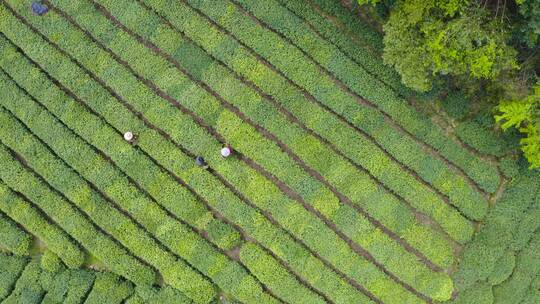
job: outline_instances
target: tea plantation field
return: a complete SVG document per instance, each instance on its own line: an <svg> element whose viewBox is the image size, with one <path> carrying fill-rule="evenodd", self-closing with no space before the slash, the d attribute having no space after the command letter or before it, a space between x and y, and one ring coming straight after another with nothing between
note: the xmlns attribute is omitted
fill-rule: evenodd
<svg viewBox="0 0 540 304"><path fill-rule="evenodd" d="M540 177L513 160L486 154L419 109L420 98L402 86L396 73L381 62L381 36L334 0L44 0L49 12L41 17L31 13L29 0L1 0L0 11L0 252L0 301L7 303L202 303L540 303ZM231 144L234 155L225 159L218 153L224 145ZM136 135L135 143L127 143L122 136L129 131ZM209 167L199 167L194 157L203 156Z"/></svg>

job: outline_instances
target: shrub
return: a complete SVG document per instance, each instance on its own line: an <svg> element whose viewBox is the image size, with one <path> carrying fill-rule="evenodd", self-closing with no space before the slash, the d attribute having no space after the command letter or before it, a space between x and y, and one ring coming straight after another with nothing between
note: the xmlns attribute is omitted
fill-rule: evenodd
<svg viewBox="0 0 540 304"><path fill-rule="evenodd" d="M11 293L2 303L21 303L36 304L41 303L41 300L45 292L42 288L40 282L39 282L41 271L39 264L39 260L36 259L29 262L15 284L13 289Z"/></svg>
<svg viewBox="0 0 540 304"><path fill-rule="evenodd" d="M45 271L52 273L58 272L61 269L62 265L61 261L57 255L51 251L50 250L46 250L42 255L40 260L41 264L41 268Z"/></svg>
<svg viewBox="0 0 540 304"><path fill-rule="evenodd" d="M32 243L32 237L22 229L18 227L16 223L5 214L0 211L0 244L9 250L9 251L18 255L29 255L30 247Z"/></svg>
<svg viewBox="0 0 540 304"><path fill-rule="evenodd" d="M128 281L124 280L120 277L111 273L97 273L96 278L91 291L86 299L85 303L91 304L112 303L121 303L125 299L129 297L133 292L133 284Z"/></svg>
<svg viewBox="0 0 540 304"><path fill-rule="evenodd" d="M6 254L0 252L0 273L2 274L0 277L0 301L1 301L8 297L15 285L17 280L24 269L28 261L27 259L19 256L14 256Z"/></svg>

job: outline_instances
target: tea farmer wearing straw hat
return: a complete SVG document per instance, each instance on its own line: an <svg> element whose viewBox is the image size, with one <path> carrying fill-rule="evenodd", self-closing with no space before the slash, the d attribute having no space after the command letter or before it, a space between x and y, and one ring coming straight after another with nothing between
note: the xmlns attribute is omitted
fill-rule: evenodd
<svg viewBox="0 0 540 304"><path fill-rule="evenodd" d="M232 147L228 144L220 150L220 153L223 158L225 158L229 157L232 153Z"/></svg>
<svg viewBox="0 0 540 304"><path fill-rule="evenodd" d="M130 131L128 131L123 134L123 136L124 140L131 144L134 144L136 140L136 136Z"/></svg>

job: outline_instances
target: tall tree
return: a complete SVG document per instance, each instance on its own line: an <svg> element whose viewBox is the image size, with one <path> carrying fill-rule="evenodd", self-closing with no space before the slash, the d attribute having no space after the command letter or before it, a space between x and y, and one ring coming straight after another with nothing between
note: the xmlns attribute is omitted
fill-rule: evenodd
<svg viewBox="0 0 540 304"><path fill-rule="evenodd" d="M383 27L385 33L384 40L384 53L383 58L386 63L394 67L401 76L404 84L416 90L424 92L430 90L434 80L440 75L449 75L465 81L473 81L485 79L493 80L503 73L517 69L516 50L506 43L510 38L510 28L496 18L491 18L490 13L476 2L472 3L466 0L403 0L397 2L391 9L389 18Z"/></svg>

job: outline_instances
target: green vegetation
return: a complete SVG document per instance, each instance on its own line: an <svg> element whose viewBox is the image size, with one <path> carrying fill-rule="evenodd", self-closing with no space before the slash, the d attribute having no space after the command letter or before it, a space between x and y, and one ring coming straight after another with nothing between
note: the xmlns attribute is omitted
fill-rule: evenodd
<svg viewBox="0 0 540 304"><path fill-rule="evenodd" d="M84 261L84 254L70 236L68 235L55 224L49 220L41 213L39 209L19 195L8 189L7 185L0 181L0 196L1 210L21 225L28 231L36 236L48 246L52 251L57 253L67 266L74 268L80 267ZM6 238L4 242L8 242L10 238ZM13 249L13 253L19 253Z"/></svg>
<svg viewBox="0 0 540 304"><path fill-rule="evenodd" d="M17 223L13 221L10 217L0 212L0 246L5 247L9 251L15 253L19 255L29 255L30 248L32 240L31 236L23 230L17 226Z"/></svg>
<svg viewBox="0 0 540 304"><path fill-rule="evenodd" d="M539 119L540 111L538 104L538 75L540 63L539 46L540 4L533 0L515 0L502 3L493 1L456 1L358 0L359 5L371 5L374 9L372 14L382 26L384 33L384 61L395 68L405 85L417 91L424 92L431 90L435 84L445 80L451 91L458 88L467 92L472 102L478 103L483 108L492 109L503 130L514 128L524 134L521 140L521 149L533 168L539 167L540 151ZM486 142L479 150L484 153L494 152L486 145L493 146L492 142Z"/></svg>
<svg viewBox="0 0 540 304"><path fill-rule="evenodd" d="M521 58L537 43L535 3L522 0L511 14L523 16L519 30L492 16L489 10L468 1L363 1L361 11L332 0L165 0L43 0L49 11L41 17L30 12L28 1L8 0L0 2L0 237L0 302L5 303L399 303L535 303L539 298L540 175L536 172L538 148L537 138L538 96L514 84L504 91L496 82L534 73ZM233 146L233 156L224 159L218 152L226 144ZM505 99L496 108L486 100L494 96ZM520 143L530 164L514 152ZM197 166L195 157L203 156L209 167ZM128 130L136 136L132 142L123 138ZM480 97L470 93L479 88L486 89Z"/></svg>
<svg viewBox="0 0 540 304"><path fill-rule="evenodd" d="M501 114L495 116L496 120L502 123L501 126L504 130L514 127L526 136L520 140L524 155L530 163L531 168L540 168L540 83L534 86L532 94L521 100L504 101L496 108Z"/></svg>
<svg viewBox="0 0 540 304"><path fill-rule="evenodd" d="M482 227L471 243L467 245L462 255L462 260L458 270L454 276L454 280L461 293L454 303L475 303L483 297L478 294L483 294L486 299L484 303L527 303L526 298L534 296L533 281L538 273L538 251L540 244L538 244L538 233L540 226L540 175L535 172L528 172L523 168L520 176L512 181L508 186L503 196L491 211Z"/></svg>
<svg viewBox="0 0 540 304"><path fill-rule="evenodd" d="M3 253L0 253L0 300L4 300L9 296L15 285L17 280L20 276L28 262L26 258L14 256L9 256Z"/></svg>
<svg viewBox="0 0 540 304"><path fill-rule="evenodd" d="M433 85L432 75L451 75L467 79L495 79L503 73L507 73L517 68L516 51L505 43L508 39L508 32L499 30L505 26L498 19L492 18L483 10L478 8L480 4L467 1L398 1L384 27L384 37L385 49L383 58L386 63L395 67L397 72L401 75L404 84L416 90L425 92L431 89Z"/></svg>
<svg viewBox="0 0 540 304"><path fill-rule="evenodd" d="M34 257L29 261L25 258L0 253L1 267L10 266L1 270L2 278L3 298L5 303L64 303L68 304L85 303L163 303L193 303L186 296L169 286L158 287L142 286L135 286L130 282L110 272L101 272L90 270L68 270L61 262L57 264L55 270L44 267L52 257L47 250L43 255ZM143 299L145 302L137 302L137 299Z"/></svg>

